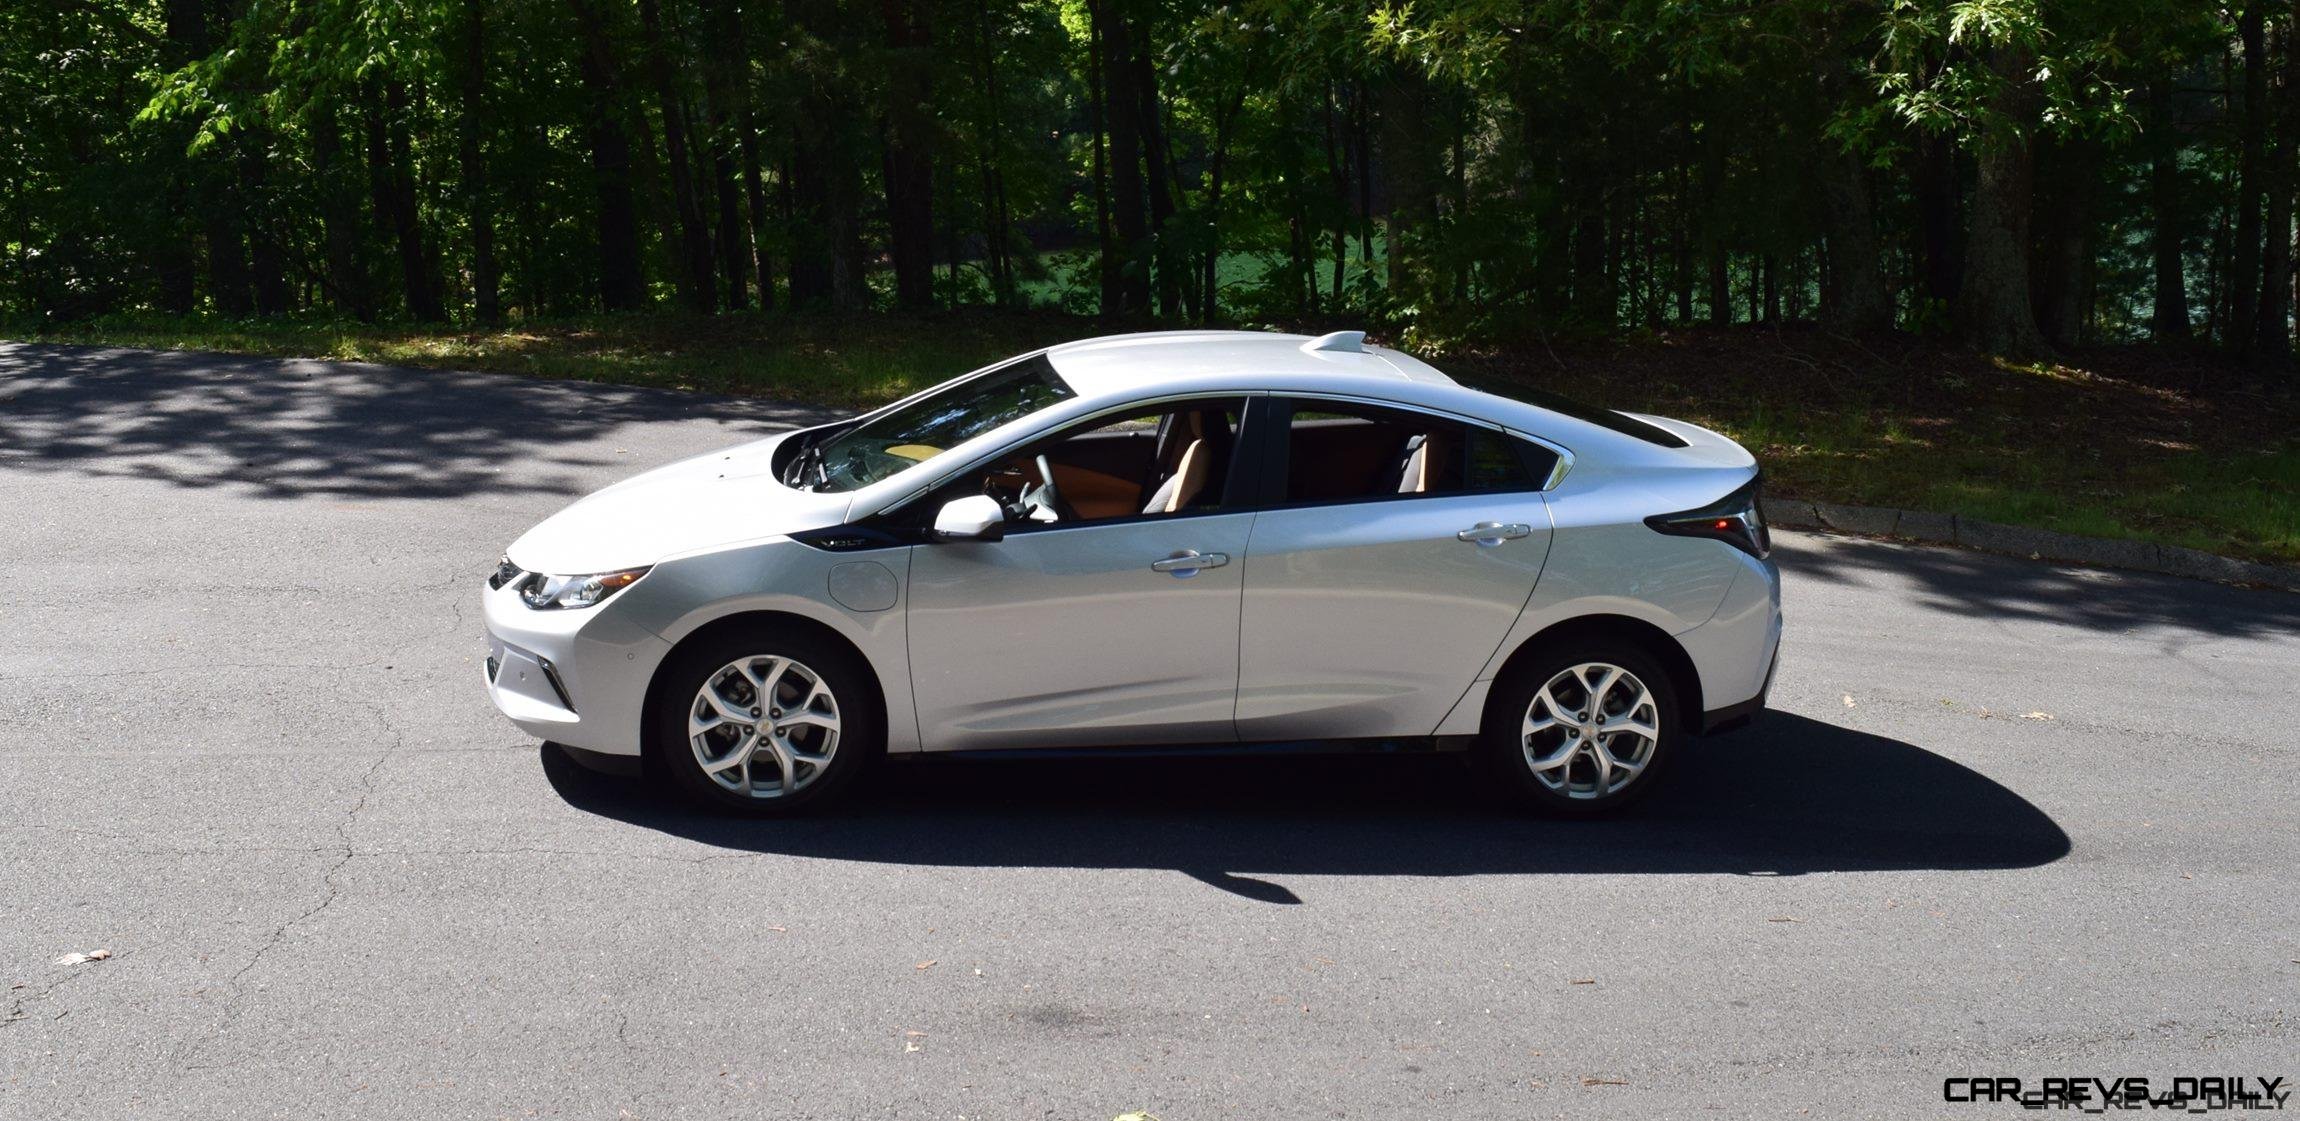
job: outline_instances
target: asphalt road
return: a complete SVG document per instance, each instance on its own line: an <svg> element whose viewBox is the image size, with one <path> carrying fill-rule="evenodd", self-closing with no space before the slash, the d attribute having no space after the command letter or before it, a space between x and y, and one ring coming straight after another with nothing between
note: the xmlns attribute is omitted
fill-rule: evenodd
<svg viewBox="0 0 2300 1121"><path fill-rule="evenodd" d="M765 432L805 414L761 402L359 366L0 344L0 978L0 1118L610 1117L1196 1118L2013 1115L2011 1106L1942 1104L1946 1076L2300 1075L2299 597L1847 539L1782 534L1790 631L1768 720L1699 745L1634 817L1590 824L1530 820L1486 807L1446 759L941 765L896 771L851 812L788 824L720 819L560 763L497 716L479 687L478 582L506 541L574 496L644 467Z"/></svg>

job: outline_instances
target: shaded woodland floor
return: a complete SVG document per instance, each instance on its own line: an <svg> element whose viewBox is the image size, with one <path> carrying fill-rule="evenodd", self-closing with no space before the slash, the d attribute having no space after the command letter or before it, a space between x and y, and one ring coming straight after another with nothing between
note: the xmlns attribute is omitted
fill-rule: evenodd
<svg viewBox="0 0 2300 1121"><path fill-rule="evenodd" d="M2205 355L2142 347L2086 348L2040 364L2013 364L1911 335L1851 341L1808 328L1675 329L1615 339L1451 346L1431 360L1463 375L1519 379L1605 406L1681 417L1728 432L1760 456L1772 493L1815 500L1929 510L2094 536L2138 538L2266 561L2300 562L2300 393ZM968 312L906 317L691 316L661 313L526 323L487 333L412 326L145 319L101 321L47 337L63 341L365 361L675 388L856 407L883 402L1018 351L1113 330L1093 319L1054 314Z"/></svg>

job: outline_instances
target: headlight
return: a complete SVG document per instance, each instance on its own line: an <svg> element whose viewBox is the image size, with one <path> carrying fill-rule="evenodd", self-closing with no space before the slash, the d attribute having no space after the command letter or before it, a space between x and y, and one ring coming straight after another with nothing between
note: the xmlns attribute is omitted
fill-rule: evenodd
<svg viewBox="0 0 2300 1121"><path fill-rule="evenodd" d="M519 587L521 597L528 607L539 610L584 608L595 605L644 576L650 568L638 568L603 574L562 576L531 573Z"/></svg>

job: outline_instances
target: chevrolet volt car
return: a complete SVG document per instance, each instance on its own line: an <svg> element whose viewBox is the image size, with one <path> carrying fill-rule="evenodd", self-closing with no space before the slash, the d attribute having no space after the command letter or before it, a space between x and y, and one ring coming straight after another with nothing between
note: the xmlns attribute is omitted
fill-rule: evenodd
<svg viewBox="0 0 2300 1121"><path fill-rule="evenodd" d="M486 688L516 726L603 770L659 769L705 803L774 815L830 801L882 758L1065 749L1227 751L1306 747L1469 750L1512 795L1565 815L1604 812L1645 794L1693 735L1744 722L1764 707L1781 632L1778 584L1752 456L1728 438L1679 421L1596 409L1522 388L1481 392L1352 331L1322 337L1200 331L1125 335L1059 345L978 370L866 414L673 463L585 496L516 539L485 584Z"/></svg>

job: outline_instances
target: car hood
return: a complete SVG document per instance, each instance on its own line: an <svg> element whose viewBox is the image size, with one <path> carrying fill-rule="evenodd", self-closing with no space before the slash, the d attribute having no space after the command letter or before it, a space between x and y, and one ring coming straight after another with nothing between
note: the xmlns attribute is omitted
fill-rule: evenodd
<svg viewBox="0 0 2300 1121"><path fill-rule="evenodd" d="M788 433L683 460L650 470L581 498L518 537L507 553L521 569L564 575L598 573L651 565L668 557L724 545L841 523L851 502L849 494L819 494L786 488L772 476L772 454Z"/></svg>

